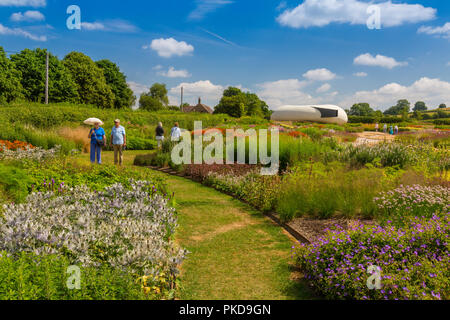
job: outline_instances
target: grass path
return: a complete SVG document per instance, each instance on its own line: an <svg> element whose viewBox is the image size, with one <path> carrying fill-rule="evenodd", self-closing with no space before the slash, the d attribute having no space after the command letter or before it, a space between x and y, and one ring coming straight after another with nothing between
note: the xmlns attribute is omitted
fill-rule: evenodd
<svg viewBox="0 0 450 320"><path fill-rule="evenodd" d="M211 299L215 300L234 299L240 300L261 299L275 300L280 299L311 299L312 295L305 284L295 279L295 274L290 268L289 264L291 248L294 242L283 230L268 219L241 202L219 192L183 178L168 176L169 188L175 193L180 225L176 238L179 244L191 252L182 267L180 300L198 300Z"/></svg>
<svg viewBox="0 0 450 320"><path fill-rule="evenodd" d="M181 287L178 297L184 300L264 300L309 299L315 298L305 283L298 280L298 274L291 269L290 264L291 247L296 242L269 219L245 204L225 194L186 179L154 172L165 176L170 190L175 193L176 204L179 215L179 227L176 237L177 242L191 252L182 266ZM127 151L124 155L124 166L132 166L135 154L144 153L140 151ZM113 152L103 152L103 163L113 163ZM84 163L88 163L89 156L85 154L75 157ZM138 170L149 170L144 167Z"/></svg>

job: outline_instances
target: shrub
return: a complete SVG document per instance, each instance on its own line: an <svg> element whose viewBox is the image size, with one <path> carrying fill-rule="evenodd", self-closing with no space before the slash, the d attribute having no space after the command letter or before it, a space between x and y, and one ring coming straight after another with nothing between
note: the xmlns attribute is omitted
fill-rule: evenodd
<svg viewBox="0 0 450 320"><path fill-rule="evenodd" d="M175 231L177 220L174 209L169 207L168 200L157 193L156 187L149 182L132 182L129 189L119 184L107 188L101 192L92 192L85 187L66 189L63 194L58 196L53 192L30 194L25 204L19 205L12 204L3 206L4 223L0 225L0 249L14 255L24 252L34 253L40 256L52 254L65 256L73 263L88 267L105 265L142 275L156 276L163 272L170 276L178 273L177 267L185 257L186 252L178 247L170 240Z"/></svg>
<svg viewBox="0 0 450 320"><path fill-rule="evenodd" d="M384 143L373 146L367 145L360 145L356 146L352 145L347 146L340 154L340 160L348 162L353 166L363 166L367 164L379 164L384 167L393 166L398 166L403 169L408 164L414 163L415 159L414 150L404 145L396 143Z"/></svg>
<svg viewBox="0 0 450 320"><path fill-rule="evenodd" d="M378 197L373 199L384 218L389 219L393 217L402 219L405 216L431 217L436 213L445 213L450 211L450 188L444 187L439 185L433 186L423 186L419 185L405 186L401 185L396 189L383 193Z"/></svg>
<svg viewBox="0 0 450 320"><path fill-rule="evenodd" d="M97 268L87 268L80 266L81 274L81 290L69 290L67 286L68 277L67 270L71 264L68 258L53 255L45 256L38 256L27 253L22 253L14 257L4 252L0 252L0 300L132 300L155 299L160 298L156 295L146 295L140 285L136 283L136 278L129 273L103 265Z"/></svg>
<svg viewBox="0 0 450 320"><path fill-rule="evenodd" d="M306 277L320 294L329 299L370 300L434 300L439 299L446 300L450 299L450 271L448 267L450 260L449 244L450 224L449 214L443 217L434 216L431 220L418 219L410 220L407 226L401 228L390 225L385 227L356 225L348 231L341 230L333 231L313 245L302 246L294 251L295 260L298 265L305 273ZM378 266L381 270L381 290L368 290L367 282L369 275L367 271L369 266Z"/></svg>
<svg viewBox="0 0 450 320"><path fill-rule="evenodd" d="M0 184L4 192L6 192L13 201L18 202L23 201L26 197L28 193L28 187L31 183L31 180L28 176L25 170L12 166L8 166L0 162Z"/></svg>

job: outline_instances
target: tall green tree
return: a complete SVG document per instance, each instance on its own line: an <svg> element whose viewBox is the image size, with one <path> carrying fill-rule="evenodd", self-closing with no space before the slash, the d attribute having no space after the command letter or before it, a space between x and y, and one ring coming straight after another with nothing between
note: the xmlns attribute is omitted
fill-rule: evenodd
<svg viewBox="0 0 450 320"><path fill-rule="evenodd" d="M421 101L417 101L419 102L416 102L414 107L413 110L414 111L419 111L419 112L423 111L427 111L428 109L425 103L426 102Z"/></svg>
<svg viewBox="0 0 450 320"><path fill-rule="evenodd" d="M369 103L356 103L358 104L354 104L351 109L349 115L352 116L370 116L374 115L375 111L371 108Z"/></svg>
<svg viewBox="0 0 450 320"><path fill-rule="evenodd" d="M33 50L26 49L19 53L11 56L11 59L21 74L21 81L24 95L27 100L41 103L45 101L46 64L46 60L47 50L38 48ZM79 96L76 90L76 86L71 74L65 67L63 63L55 56L49 53L49 102L79 102Z"/></svg>
<svg viewBox="0 0 450 320"><path fill-rule="evenodd" d="M441 104L439 107L439 109L443 109L447 108L446 104Z"/></svg>
<svg viewBox="0 0 450 320"><path fill-rule="evenodd" d="M154 83L150 89L150 91L147 95L159 100L166 107L169 103L168 95L168 91L165 84L159 83Z"/></svg>
<svg viewBox="0 0 450 320"><path fill-rule="evenodd" d="M408 100L404 99L403 100L399 100L396 105L390 108L383 113L386 115L402 115L405 113L409 113L411 108L410 102Z"/></svg>
<svg viewBox="0 0 450 320"><path fill-rule="evenodd" d="M0 46L0 103L8 103L18 99L23 98L22 90L23 90L20 80L21 78L21 74L15 67L14 63L9 60L3 48Z"/></svg>
<svg viewBox="0 0 450 320"><path fill-rule="evenodd" d="M64 64L71 74L75 82L76 86L75 86L80 98L80 103L95 105L102 108L114 108L115 97L111 89L107 84L103 70L89 57L79 52L71 52L63 60Z"/></svg>
<svg viewBox="0 0 450 320"><path fill-rule="evenodd" d="M143 110L152 111L159 111L165 109L165 107L160 100L151 96L147 94L142 94L139 101L139 108Z"/></svg>
<svg viewBox="0 0 450 320"><path fill-rule="evenodd" d="M134 103L136 98L133 92L129 87L126 81L126 76L121 72L119 67L114 63L110 61L105 59L96 62L97 66L103 70L106 82L109 86L115 97L114 105L114 109L131 108Z"/></svg>
<svg viewBox="0 0 450 320"><path fill-rule="evenodd" d="M239 88L234 87L230 87L225 90L221 99L219 103L215 108L214 114L227 114L233 117L238 118L244 116L258 116L268 118L270 117L271 113L266 103L260 99L256 94L248 92L246 93L242 92Z"/></svg>

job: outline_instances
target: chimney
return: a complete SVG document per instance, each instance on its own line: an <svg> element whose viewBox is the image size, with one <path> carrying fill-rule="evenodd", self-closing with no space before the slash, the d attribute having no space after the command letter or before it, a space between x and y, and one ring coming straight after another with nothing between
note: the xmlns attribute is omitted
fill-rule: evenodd
<svg viewBox="0 0 450 320"><path fill-rule="evenodd" d="M201 97L199 97L198 102L199 106L201 103Z"/></svg>

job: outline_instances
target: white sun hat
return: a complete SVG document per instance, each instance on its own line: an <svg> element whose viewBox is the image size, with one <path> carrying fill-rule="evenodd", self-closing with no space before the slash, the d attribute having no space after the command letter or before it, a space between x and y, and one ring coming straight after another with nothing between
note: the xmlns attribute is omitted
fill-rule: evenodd
<svg viewBox="0 0 450 320"><path fill-rule="evenodd" d="M88 125L92 125L92 126L96 124L97 123L99 123L101 125L105 124L100 119L96 118L90 118L86 120L85 119L84 124Z"/></svg>

